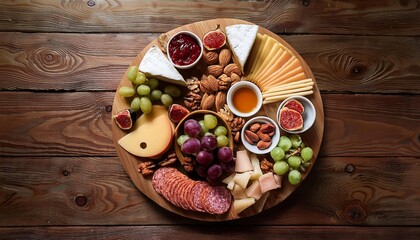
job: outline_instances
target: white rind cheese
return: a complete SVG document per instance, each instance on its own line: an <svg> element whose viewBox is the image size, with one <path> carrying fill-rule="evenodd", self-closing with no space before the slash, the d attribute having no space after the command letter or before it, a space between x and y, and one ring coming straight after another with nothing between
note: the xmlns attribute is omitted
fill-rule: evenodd
<svg viewBox="0 0 420 240"><path fill-rule="evenodd" d="M240 24L235 25L231 25L226 27L226 31L227 37L228 42L234 55L241 66L242 71L253 46L258 30L258 25Z"/></svg>
<svg viewBox="0 0 420 240"><path fill-rule="evenodd" d="M186 86L186 83L183 77L157 46L152 46L146 53L141 62L139 66L139 70L144 73L145 73L147 77L154 77L160 80L179 85Z"/></svg>

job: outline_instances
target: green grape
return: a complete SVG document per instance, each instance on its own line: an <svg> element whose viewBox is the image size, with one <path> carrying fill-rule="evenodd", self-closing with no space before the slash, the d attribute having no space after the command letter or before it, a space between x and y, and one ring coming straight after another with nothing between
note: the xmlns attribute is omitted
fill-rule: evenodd
<svg viewBox="0 0 420 240"><path fill-rule="evenodd" d="M151 89L150 88L149 86L142 84L143 85L139 85L137 88L137 93L140 95L144 95L142 96L149 94Z"/></svg>
<svg viewBox="0 0 420 240"><path fill-rule="evenodd" d="M287 162L283 161L278 161L274 163L273 168L274 172L278 175L282 175L286 173L289 169L289 164L288 166Z"/></svg>
<svg viewBox="0 0 420 240"><path fill-rule="evenodd" d="M217 117L211 114L205 114L204 119L204 125L209 129L213 129L217 126L218 122L217 118L215 118Z"/></svg>
<svg viewBox="0 0 420 240"><path fill-rule="evenodd" d="M279 147L275 147L272 151L271 149L270 155L273 159L273 160L277 162L278 161L279 161L284 158L285 154L284 150L283 149Z"/></svg>
<svg viewBox="0 0 420 240"><path fill-rule="evenodd" d="M213 133L212 133L208 131L208 132L205 133L204 136L214 136Z"/></svg>
<svg viewBox="0 0 420 240"><path fill-rule="evenodd" d="M217 136L225 135L227 134L227 130L226 127L222 126L217 126L214 131L214 134Z"/></svg>
<svg viewBox="0 0 420 240"><path fill-rule="evenodd" d="M158 80L154 78L150 78L147 83L147 84L150 88L152 90L157 89L155 88L159 85L159 81Z"/></svg>
<svg viewBox="0 0 420 240"><path fill-rule="evenodd" d="M140 102L141 102L139 97L135 97L131 102L131 104L130 108L135 111L138 111L140 108Z"/></svg>
<svg viewBox="0 0 420 240"><path fill-rule="evenodd" d="M179 97L181 95L181 91L178 87L171 85L164 87L164 92L167 94L171 95L173 97Z"/></svg>
<svg viewBox="0 0 420 240"><path fill-rule="evenodd" d="M296 170L293 170L289 172L288 176L288 180L290 184L295 185L299 184L302 178L302 177L300 172Z"/></svg>
<svg viewBox="0 0 420 240"><path fill-rule="evenodd" d="M147 114L151 112L152 110L152 103L150 99L146 97L142 97L140 100L140 105L141 111L145 114Z"/></svg>
<svg viewBox="0 0 420 240"><path fill-rule="evenodd" d="M156 101L160 99L161 99L162 95L162 92L159 90L156 89L154 90L150 93L150 97L152 101Z"/></svg>
<svg viewBox="0 0 420 240"><path fill-rule="evenodd" d="M173 102L173 101L172 97L168 94L164 93L166 94L162 94L161 98L161 102L167 107L169 107Z"/></svg>
<svg viewBox="0 0 420 240"><path fill-rule="evenodd" d="M119 96L120 95L124 97L130 97L134 96L135 92L135 91L132 87L128 87L125 86L121 87L118 89Z"/></svg>
<svg viewBox="0 0 420 240"><path fill-rule="evenodd" d="M136 66L132 66L128 69L127 74L127 76L130 81L133 82L135 81L138 73L138 67Z"/></svg>
<svg viewBox="0 0 420 240"><path fill-rule="evenodd" d="M292 145L293 148L297 148L301 145L302 141L301 137L298 135L291 135L290 138Z"/></svg>
<svg viewBox="0 0 420 240"><path fill-rule="evenodd" d="M301 156L302 158L305 162L310 160L313 156L313 151L310 147L306 147L302 149L301 152Z"/></svg>
<svg viewBox="0 0 420 240"><path fill-rule="evenodd" d="M301 164L302 160L301 162L301 158L300 156L292 155L294 156L290 156L287 160L288 163L290 167L294 169L298 169Z"/></svg>
<svg viewBox="0 0 420 240"><path fill-rule="evenodd" d="M278 144L278 147L282 148L285 152L289 150L291 148L292 144L291 140L286 136L281 136Z"/></svg>
<svg viewBox="0 0 420 240"><path fill-rule="evenodd" d="M202 130L201 134L204 135L210 130L204 125L204 120L201 120L198 122L201 126Z"/></svg>
<svg viewBox="0 0 420 240"><path fill-rule="evenodd" d="M178 145L181 146L182 146L182 145L186 140L190 138L189 136L185 134L186 135L180 135L177 140Z"/></svg>
<svg viewBox="0 0 420 240"><path fill-rule="evenodd" d="M132 82L138 85L144 84L146 81L146 77L144 73L140 72L139 71L135 80Z"/></svg>
<svg viewBox="0 0 420 240"><path fill-rule="evenodd" d="M222 147L227 146L229 143L228 138L224 135L219 135L221 136L217 136L217 147L221 148Z"/></svg>

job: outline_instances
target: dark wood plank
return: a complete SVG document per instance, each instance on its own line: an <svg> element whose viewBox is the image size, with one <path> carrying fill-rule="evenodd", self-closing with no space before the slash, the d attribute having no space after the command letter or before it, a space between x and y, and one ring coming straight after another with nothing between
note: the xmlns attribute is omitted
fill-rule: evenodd
<svg viewBox="0 0 420 240"><path fill-rule="evenodd" d="M52 158L54 157L38 158L21 157L16 158L2 157L0 161L0 226L114 225L126 225L197 224L201 222L183 218L161 208L137 190L123 170L118 158L108 157ZM420 217L420 184L418 180L418 172L420 171L419 158L401 157L397 158L391 157L374 158L362 157L331 157L318 159L312 170L306 179L290 197L278 205L258 215L236 221L211 224L248 225L349 225L390 226L417 225Z"/></svg>
<svg viewBox="0 0 420 240"><path fill-rule="evenodd" d="M0 42L0 89L11 90L42 90L95 91L95 90L114 91L127 68L137 55L144 47L158 36L157 34L91 34L87 35L75 34L39 34L17 33L3 33ZM418 37L390 37L306 35L292 36L282 35L302 56L311 68L316 77L319 87L323 91L366 93L420 93L420 68L418 60L420 53L420 47Z"/></svg>
<svg viewBox="0 0 420 240"><path fill-rule="evenodd" d="M418 1L414 0L395 1L389 0L376 2L372 1L360 1L344 2L323 0L319 1L295 1L291 0L275 1L241 1L239 5L237 1L175 1L171 2L165 1L98 1L54 2L44 0L35 2L27 2L19 4L12 2L1 2L0 7L0 31L53 32L165 32L176 27L193 22L223 17L238 18L256 23L278 33L284 32L289 33L355 34L406 35L418 35L420 31L418 23L420 14Z"/></svg>
<svg viewBox="0 0 420 240"><path fill-rule="evenodd" d="M0 228L0 237L9 239L74 239L77 235L77 239L137 239L145 237L149 239L219 239L224 236L228 236L231 240L254 239L325 239L323 238L334 239L351 240L364 238L389 240L400 239L418 239L420 232L420 228L416 227L369 227L321 226L287 226L285 227L279 226L197 226L140 226L78 227L32 227Z"/></svg>
<svg viewBox="0 0 420 240"><path fill-rule="evenodd" d="M109 92L36 93L28 92L0 92L0 155L7 156L116 156L114 145L111 134L111 114L113 98L115 93ZM420 127L418 123L420 116L419 105L420 95L358 95L324 94L322 97L324 106L325 118L324 138L321 147L320 156L419 156L419 145Z"/></svg>

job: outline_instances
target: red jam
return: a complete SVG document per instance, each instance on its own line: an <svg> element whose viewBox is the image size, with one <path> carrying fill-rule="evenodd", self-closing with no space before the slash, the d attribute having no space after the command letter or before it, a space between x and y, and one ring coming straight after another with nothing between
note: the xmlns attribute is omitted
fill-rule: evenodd
<svg viewBox="0 0 420 240"><path fill-rule="evenodd" d="M181 33L172 38L169 44L168 51L169 49L169 54L173 63L180 66L183 66L191 64L200 56L201 49L199 45L195 39L189 35Z"/></svg>

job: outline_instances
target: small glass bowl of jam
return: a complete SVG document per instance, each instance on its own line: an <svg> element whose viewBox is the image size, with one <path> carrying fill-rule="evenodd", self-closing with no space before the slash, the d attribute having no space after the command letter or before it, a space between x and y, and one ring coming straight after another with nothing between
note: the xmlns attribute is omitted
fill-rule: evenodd
<svg viewBox="0 0 420 240"><path fill-rule="evenodd" d="M177 68L182 69L187 69L191 68L196 65L201 58L203 53L203 45L201 40L198 36L193 33L189 31L180 31L171 37L168 42L167 47L167 54L168 58L173 65Z"/></svg>
<svg viewBox="0 0 420 240"><path fill-rule="evenodd" d="M231 111L236 115L242 117L249 117L255 115L260 109L262 105L262 94L259 88L254 83L247 81L241 81L236 83L229 88L227 95L227 104Z"/></svg>

